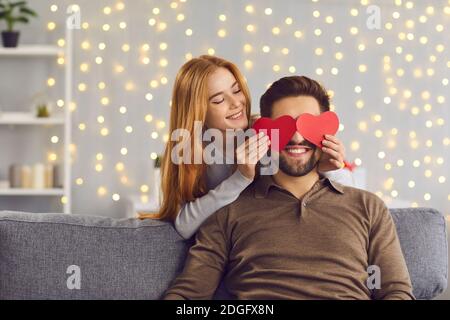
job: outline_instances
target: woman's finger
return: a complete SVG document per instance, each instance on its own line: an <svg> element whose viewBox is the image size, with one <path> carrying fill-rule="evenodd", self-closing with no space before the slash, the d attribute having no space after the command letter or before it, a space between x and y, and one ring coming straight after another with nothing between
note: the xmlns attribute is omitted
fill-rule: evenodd
<svg viewBox="0 0 450 320"><path fill-rule="evenodd" d="M337 144L341 144L340 140L336 137L332 135L325 135L325 139L328 140Z"/></svg>
<svg viewBox="0 0 450 320"><path fill-rule="evenodd" d="M248 146L255 143L256 142L260 139L264 137L266 135L262 132L261 132L258 134L253 136L248 139L243 143L239 145L236 149L236 152L241 151L244 149L248 148Z"/></svg>
<svg viewBox="0 0 450 320"><path fill-rule="evenodd" d="M255 143L255 141L247 146L245 150L246 150L247 153L256 150L262 146L267 145L269 140L267 136L262 138L261 138L257 141Z"/></svg>
<svg viewBox="0 0 450 320"><path fill-rule="evenodd" d="M258 161L268 152L269 148L269 146L267 145L262 145L258 147L258 148L251 151L247 154L247 157L250 159L255 159Z"/></svg>
<svg viewBox="0 0 450 320"><path fill-rule="evenodd" d="M258 153L252 155L251 159L250 157L250 162L253 164L255 164L262 159L269 149L268 148L265 148L258 150Z"/></svg>
<svg viewBox="0 0 450 320"><path fill-rule="evenodd" d="M261 149L259 153L258 154L257 160L259 161L260 160L266 155L269 149L268 147Z"/></svg>
<svg viewBox="0 0 450 320"><path fill-rule="evenodd" d="M343 162L340 162L334 159L330 159L330 162L337 168L342 168Z"/></svg>
<svg viewBox="0 0 450 320"><path fill-rule="evenodd" d="M332 158L341 162L343 161L343 159L340 153L335 151L335 150L325 147L323 147L322 150L324 152L332 157Z"/></svg>
<svg viewBox="0 0 450 320"><path fill-rule="evenodd" d="M341 152L342 149L340 144L336 144L336 143L330 141L324 140L323 142L322 140L322 145L326 147L336 151L337 152Z"/></svg>
<svg viewBox="0 0 450 320"><path fill-rule="evenodd" d="M256 149L252 150L245 150L243 151L245 152L241 153L240 158L243 159L243 160L245 164L249 164L250 163L250 159L255 158L257 155L257 150L259 149Z"/></svg>
<svg viewBox="0 0 450 320"><path fill-rule="evenodd" d="M256 165L260 158L258 153L254 153L249 156L249 162L247 163L254 165L252 164Z"/></svg>
<svg viewBox="0 0 450 320"><path fill-rule="evenodd" d="M270 142L269 138L266 136L262 138L248 146L247 150L251 151L261 147L265 145L268 145Z"/></svg>

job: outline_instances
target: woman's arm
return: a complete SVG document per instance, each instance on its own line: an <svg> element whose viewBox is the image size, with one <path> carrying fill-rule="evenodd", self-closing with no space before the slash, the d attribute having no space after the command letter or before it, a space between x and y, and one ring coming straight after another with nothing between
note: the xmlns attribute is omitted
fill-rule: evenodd
<svg viewBox="0 0 450 320"><path fill-rule="evenodd" d="M324 172L322 173L325 177L329 179L337 182L343 185L349 186L351 187L355 187L355 186L352 173L349 170L345 169L339 169L339 170Z"/></svg>
<svg viewBox="0 0 450 320"><path fill-rule="evenodd" d="M194 235L202 223L211 215L220 209L236 200L240 194L253 180L248 178L241 174L240 170L236 170L231 176L219 184L216 188L211 190L205 195L193 201L185 203L180 210L175 221L175 227L177 231L183 238L188 239Z"/></svg>
<svg viewBox="0 0 450 320"><path fill-rule="evenodd" d="M193 236L204 221L216 211L236 200L242 191L252 182L255 175L255 168L258 161L267 153L270 143L269 137L262 133L250 137L250 138L236 148L237 169L231 176L220 183L216 188L212 189L205 195L193 201L184 204L179 212L175 221L175 227L178 232L183 238L187 239Z"/></svg>

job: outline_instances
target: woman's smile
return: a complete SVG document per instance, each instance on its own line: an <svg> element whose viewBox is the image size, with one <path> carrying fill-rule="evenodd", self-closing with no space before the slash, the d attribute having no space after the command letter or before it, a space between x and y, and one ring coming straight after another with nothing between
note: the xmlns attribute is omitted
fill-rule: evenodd
<svg viewBox="0 0 450 320"><path fill-rule="evenodd" d="M226 118L226 119L231 120L239 120L243 118L244 114L243 110L241 110L227 117Z"/></svg>

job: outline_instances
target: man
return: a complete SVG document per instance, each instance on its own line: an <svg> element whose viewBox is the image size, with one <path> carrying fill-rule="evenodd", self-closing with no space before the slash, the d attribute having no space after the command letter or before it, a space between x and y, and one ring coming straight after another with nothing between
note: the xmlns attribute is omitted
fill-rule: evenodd
<svg viewBox="0 0 450 320"><path fill-rule="evenodd" d="M184 269L166 293L165 299L211 299L219 283L223 280L228 293L238 299L414 299L410 280L393 221L387 208L378 197L366 191L344 186L319 175L317 166L322 150L305 140L297 131L289 143L279 154L279 170L274 176L261 176L246 189L235 202L218 211L205 221L197 233L196 242L189 251ZM306 77L295 76L280 79L271 86L262 97L260 103L261 115L275 119L283 115L289 115L296 118L303 113L319 114L329 110L330 101L326 91L317 82ZM379 271L380 286L374 288L366 286L369 268Z"/></svg>

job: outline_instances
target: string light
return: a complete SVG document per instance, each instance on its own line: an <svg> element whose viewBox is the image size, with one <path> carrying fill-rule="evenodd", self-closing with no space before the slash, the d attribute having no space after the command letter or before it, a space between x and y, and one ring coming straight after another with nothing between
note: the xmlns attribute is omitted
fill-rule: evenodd
<svg viewBox="0 0 450 320"><path fill-rule="evenodd" d="M297 38L301 38L303 35L304 34L300 31L298 30L294 32L294 36Z"/></svg>
<svg viewBox="0 0 450 320"><path fill-rule="evenodd" d="M116 171L121 172L123 171L125 166L124 165L122 162L117 162L119 163L116 163L115 167Z"/></svg>
<svg viewBox="0 0 450 320"><path fill-rule="evenodd" d="M107 189L104 187L99 187L97 190L97 194L101 197L105 196L107 192Z"/></svg>
<svg viewBox="0 0 450 320"><path fill-rule="evenodd" d="M50 87L51 87L55 86L56 82L57 81L53 78L49 78L47 81L47 85Z"/></svg>
<svg viewBox="0 0 450 320"><path fill-rule="evenodd" d="M47 29L50 31L52 31L56 29L56 23L54 22L49 22L47 25Z"/></svg>
<svg viewBox="0 0 450 320"><path fill-rule="evenodd" d="M163 31L167 28L167 24L164 22L160 22L157 27L158 31Z"/></svg>
<svg viewBox="0 0 450 320"><path fill-rule="evenodd" d="M145 121L150 123L151 122L153 121L153 116L149 114L145 116Z"/></svg>
<svg viewBox="0 0 450 320"><path fill-rule="evenodd" d="M303 30L297 30L292 16L274 17L280 13L251 3L240 9L250 18L243 28L249 38L241 47L243 58L240 62L249 74L257 67L269 66L270 73L305 73L304 64L299 64L300 72L291 59L298 57L298 46L290 45L288 41L276 42L274 36L290 38L302 45L301 39L311 40L311 36L318 41L311 50L317 61L312 62L310 70L326 82L345 71L341 64L343 58L358 62L353 66L361 79L350 84L355 95L350 102L354 108L356 120L354 124L340 125L339 131L357 130L368 139L378 139L380 148L374 155L384 173L397 174L397 170L415 170L422 166L421 158L414 160L395 159L397 145L405 135L407 148L424 150L423 167L420 176L396 186L392 177L388 179L384 191L377 191L378 195L386 198L411 197L411 206L419 205L422 199L426 201L440 198L430 192L423 195L417 186L439 184L441 190L448 181L441 171L445 160L438 152L437 146L444 149L450 147L450 137L430 138L421 134L444 128L447 124L441 108L448 100L446 90L427 89L417 92L404 83L411 78L417 81L431 80L439 89L446 89L450 80L443 76L441 68L450 68L446 53L448 49L444 41L436 41L431 32L443 33L447 26L441 14L450 15L450 5L439 7L429 6L413 18L404 9L413 10L416 2L395 0L382 29L372 35L365 33L355 17L361 16L365 8L348 7L345 12L348 21L343 30L336 29L331 38L335 47L326 45L319 40L321 36L328 36L328 25L341 23L341 16L325 10L311 10L314 23ZM78 95L89 90L100 94L100 107L114 106L116 98L110 91L116 85L108 81L92 82L85 80L103 64L119 77L126 76L125 61L109 60L109 38L128 28L129 21L114 14L125 9L124 1L118 1L100 9L102 19L91 26L111 34L104 34L103 42L95 42L92 38L82 39L80 45L84 55L75 69L83 76L76 85ZM148 92L139 92L147 107L158 106L160 102L155 97L161 96L164 86L173 82L167 78L169 63L166 52L173 49L172 42L161 37L152 42L152 52L149 44L119 43L120 52L129 53L126 59L134 59L134 44L137 49L136 61L143 68L160 67L156 73L146 80ZM189 20L183 5L186 1L170 1L167 6L152 8L147 22L156 36L167 29L175 28L187 37L194 36L193 25L187 24ZM369 100L366 95L369 90L364 81L378 69L367 56L375 46L385 49L389 45L388 55L382 56L381 65L385 84L381 109L374 109L378 102ZM223 52L221 42L231 35L234 16L224 12L215 12L214 16L219 26L214 30L217 42L206 43L201 51L213 55ZM142 123L149 127L151 139L167 142L169 138L166 122L148 113L143 115ZM391 118L389 113L398 110L405 111L404 115L417 120L418 132L403 132L401 128L386 127ZM96 116L100 127L92 126L96 135L106 136L118 129L105 125L106 119L110 120L109 113ZM361 154L366 151L366 141L353 139L349 144L357 165L362 165ZM141 90L139 83L125 78L119 86L127 91ZM426 59L427 64L417 64L422 58L412 44L426 46L430 53ZM116 106L104 109L124 116L124 121L127 117L127 106ZM131 134L137 130L134 126L124 125L119 128L124 134ZM94 164L97 173L103 172L108 167L107 162ZM46 21L48 32L56 30L60 25L53 21ZM124 173L118 177L122 184L132 186L131 181ZM109 194L106 186L96 187L99 197ZM121 199L121 195L112 192L107 198L117 202ZM80 134L88 129L86 123L82 122L77 125ZM183 52L182 58L189 61L193 56L193 52ZM51 77L46 80L49 87L56 86L56 79ZM122 156L128 155L129 150L125 144L119 151ZM116 163L116 170L122 173L125 169L124 163ZM50 142L55 144L60 142L60 137L51 135ZM66 44L62 37L55 42L62 49ZM159 154L152 150L148 159L155 160ZM319 59L332 58L335 63L325 64ZM59 11L58 5L50 5L50 13ZM65 64L64 56L58 56L56 61L61 65ZM74 181L79 187L85 183L81 177ZM83 21L82 27L85 31L90 27L88 21ZM64 107L64 100L59 99L56 103L59 108ZM76 110L76 103L69 103L70 110ZM370 1L362 0L360 4L366 7ZM367 110L378 110L376 114L367 114ZM273 36L264 38L263 30ZM52 153L48 158L57 159L56 153ZM258 56L265 57L262 65ZM175 58L170 64L178 64ZM169 7L178 11L165 10ZM403 16L409 18L399 21ZM332 111L337 107L333 104ZM167 11L171 12L170 19Z"/></svg>
<svg viewBox="0 0 450 320"><path fill-rule="evenodd" d="M125 4L122 2L118 2L116 5L116 9L119 11L121 11L125 9Z"/></svg>
<svg viewBox="0 0 450 320"><path fill-rule="evenodd" d="M109 135L109 129L107 128L101 128L100 133L102 136L106 136Z"/></svg>

